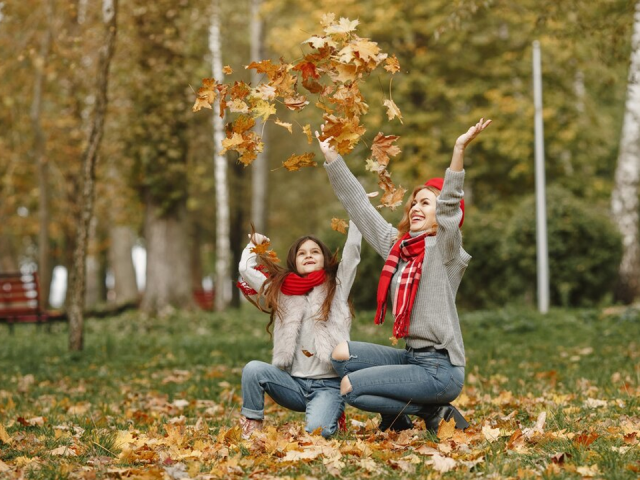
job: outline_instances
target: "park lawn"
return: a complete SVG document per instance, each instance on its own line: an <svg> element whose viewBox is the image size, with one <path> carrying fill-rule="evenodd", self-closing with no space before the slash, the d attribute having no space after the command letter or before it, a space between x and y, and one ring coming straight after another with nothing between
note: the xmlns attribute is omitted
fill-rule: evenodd
<svg viewBox="0 0 640 480"><path fill-rule="evenodd" d="M303 416L268 402L266 430L248 441L241 441L238 427L241 367L251 359L269 360L270 340L264 329L268 317L247 305L240 310L218 314L176 312L154 320L134 311L109 319L88 319L85 330L85 350L80 354L67 353L67 325L54 325L51 332L31 326L19 326L11 336L6 326L0 326L0 478L50 479L103 478L169 479L174 478L468 478L472 476L496 478L587 478L636 479L640 471L640 310L622 308L610 310L554 310L546 316L523 308L463 313L461 320L468 358L466 386L456 403L473 426L465 432L453 432L443 424L437 436L424 431L423 422L415 421L416 428L400 434L376 432L377 416L347 408L348 431L330 440L303 432ZM358 313L351 338L390 345L390 321L380 327L372 325L372 313Z"/></svg>

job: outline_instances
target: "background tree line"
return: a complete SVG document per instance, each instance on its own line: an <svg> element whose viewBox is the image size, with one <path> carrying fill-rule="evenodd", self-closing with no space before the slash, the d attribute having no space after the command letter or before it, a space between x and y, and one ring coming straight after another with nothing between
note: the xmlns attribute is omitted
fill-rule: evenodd
<svg viewBox="0 0 640 480"><path fill-rule="evenodd" d="M465 192L468 208L463 233L467 250L474 256L460 294L461 305L475 308L535 300L535 225L530 193L534 190L531 42L537 38L542 43L547 184L551 186L549 200L552 299L555 304L582 305L612 300L623 246L609 213L624 114L633 22L634 2L619 0L587 2L399 0L327 0L322 7L288 0L241 1L161 0L150 3L136 0L119 5L117 46L110 70L108 111L96 175L96 201L89 235L86 306L106 302L106 271L115 279L113 303L125 303L138 300L130 251L136 241L147 249L147 280L140 307L153 314L169 306L193 307L192 290L200 286L203 276L215 274L217 223L212 115L190 110L200 79L211 76L212 56L208 39L214 10L220 19L221 60L235 71L227 80L260 81L243 68L261 50L264 58L295 60L303 55L302 41L321 31L319 20L327 11L361 21L357 33L379 43L382 50L397 55L402 69L392 83L393 98L402 111L404 124L388 122L382 103L389 94L389 85L371 76L362 90L371 110L364 120L369 141L379 132L400 135L401 154L390 163L395 183L408 187L445 171L456 136L482 116L494 119L494 125L468 153ZM0 111L0 271L12 271L31 261L37 263L46 289L54 265L71 266L80 209L82 152L86 146L91 111L95 101L94 78L103 35L100 6L86 0L0 2L0 83L3 107ZM338 248L345 238L330 229L330 217L346 217L330 188L322 167L292 172L277 167L293 152L320 151L283 129L267 123L266 179L252 185L253 167L242 167L228 154L229 237L232 250L230 284L252 219L252 193L266 185L264 229L280 254L297 236L312 232ZM366 246L355 293L357 306L371 309L381 261ZM369 192L377 189L374 175L364 171L365 142L346 158ZM309 109L280 119L319 127L321 114ZM254 9L263 32L251 36ZM384 215L395 223L400 212L384 211ZM234 306L240 301L234 288Z"/></svg>

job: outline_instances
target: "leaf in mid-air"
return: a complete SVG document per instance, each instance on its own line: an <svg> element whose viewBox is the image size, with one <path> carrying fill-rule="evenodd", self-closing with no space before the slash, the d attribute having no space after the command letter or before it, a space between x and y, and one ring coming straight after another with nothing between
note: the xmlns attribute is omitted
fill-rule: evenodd
<svg viewBox="0 0 640 480"><path fill-rule="evenodd" d="M388 99L383 102L385 107L387 107L387 111L388 119L392 120L397 117L399 120L401 124L403 124L402 115L399 109L393 100L389 99Z"/></svg>
<svg viewBox="0 0 640 480"><path fill-rule="evenodd" d="M293 155L282 164L289 171L296 171L304 167L314 167L318 164L312 159L316 156L313 152L300 155Z"/></svg>
<svg viewBox="0 0 640 480"><path fill-rule="evenodd" d="M332 218L331 223L331 229L340 233L345 234L347 233L348 224L345 220L337 218Z"/></svg>
<svg viewBox="0 0 640 480"><path fill-rule="evenodd" d="M386 136L381 132L379 132L374 139L371 147L372 155L377 161L381 165L387 166L389 162L389 157L394 157L401 152L400 148L392 144L400 137L393 135Z"/></svg>

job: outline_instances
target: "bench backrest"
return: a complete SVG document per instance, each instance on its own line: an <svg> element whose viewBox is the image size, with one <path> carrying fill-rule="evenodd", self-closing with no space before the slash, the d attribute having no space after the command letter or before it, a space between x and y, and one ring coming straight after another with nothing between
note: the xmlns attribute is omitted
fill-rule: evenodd
<svg viewBox="0 0 640 480"><path fill-rule="evenodd" d="M40 305L38 277L36 273L27 274L15 273L0 273L0 317L20 317L26 315L38 315L40 312Z"/></svg>

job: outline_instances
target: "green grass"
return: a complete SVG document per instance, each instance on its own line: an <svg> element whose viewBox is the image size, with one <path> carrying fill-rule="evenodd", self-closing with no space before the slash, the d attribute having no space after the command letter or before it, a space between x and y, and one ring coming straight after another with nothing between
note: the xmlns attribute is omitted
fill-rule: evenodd
<svg viewBox="0 0 640 480"><path fill-rule="evenodd" d="M77 478L89 471L97 478L118 478L114 469L127 469L126 476L160 475L169 468L185 468L194 479L220 476L332 477L321 456L306 462L274 463L273 457L283 457L286 452L268 444L240 442L237 437L241 369L250 359L270 360L271 341L264 329L268 317L249 307L221 314L176 312L163 318L149 318L135 312L108 319L88 319L85 328L85 350L77 355L67 352L67 325L55 324L51 332L31 326L19 326L11 336L7 327L0 324L0 420L11 439L9 443L0 440L0 474L35 479ZM522 308L465 313L461 318L467 357L467 383L458 404L472 424L473 439L465 446L440 441L442 453L460 463L451 472L439 473L423 457L417 462L414 452L421 444L438 447L437 438L421 429L400 449L397 436L376 434L374 426L364 431L353 428L330 444L342 452L341 477L467 478L473 476L504 478L583 478L583 468L597 466L597 478L636 479L640 468L640 387L640 311L625 308L607 316L596 310L552 310L547 316ZM303 416L268 402L267 417L275 437L309 447L290 432L302 426ZM352 339L389 345L390 322L379 328L371 323L372 313L360 312L354 323ZM540 412L547 412L544 433L528 440L520 450L511 445L514 433L533 427ZM148 445L132 453L117 439L127 432L137 439L152 439ZM484 426L501 429L500 439L488 443L481 432ZM364 422L377 417L348 408L348 418ZM51 454L63 445L73 449L75 456ZM357 453L355 445L370 444L370 454ZM461 464L481 457L485 460L472 467ZM200 457L177 457L193 450L201 453ZM565 453L563 462L554 463L552 456ZM596 437L590 444L580 441L590 435ZM214 453L226 448L228 456Z"/></svg>

